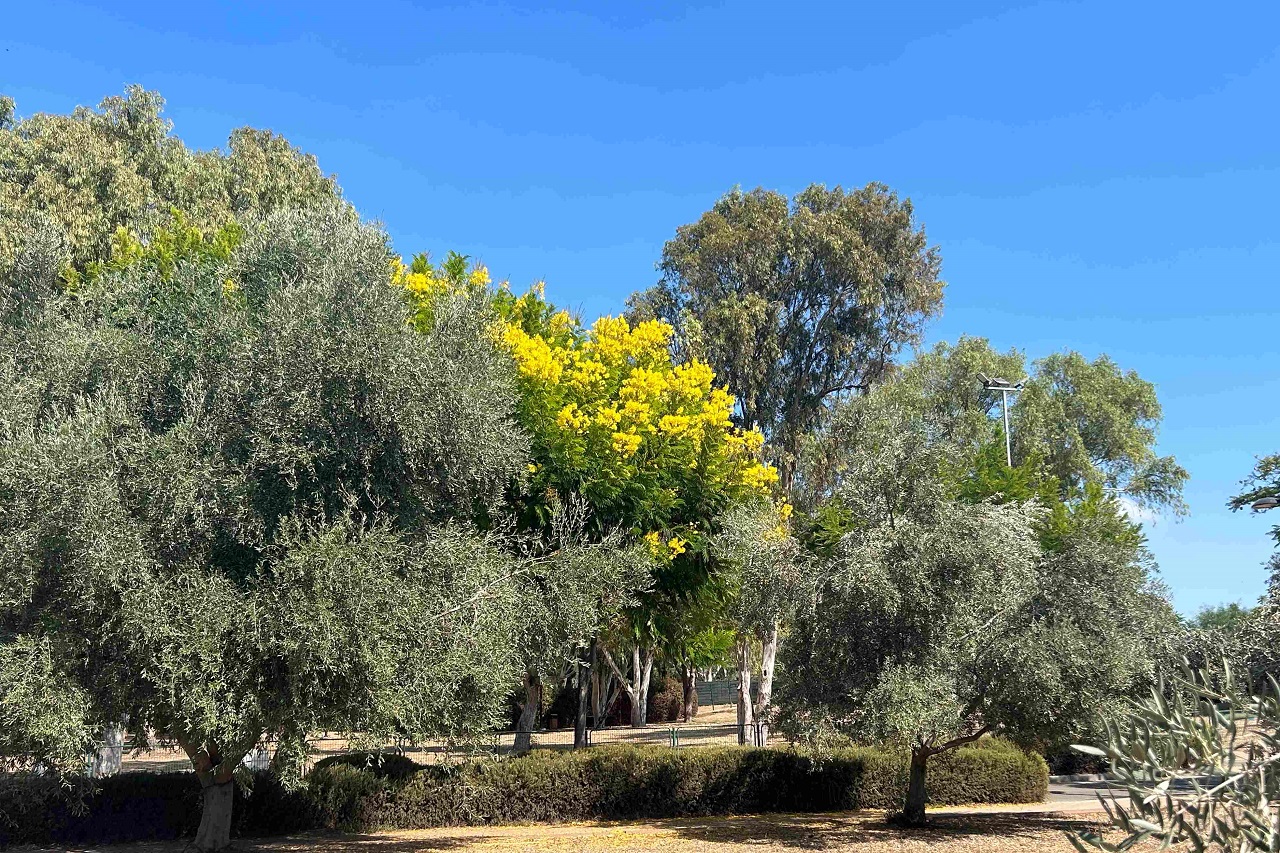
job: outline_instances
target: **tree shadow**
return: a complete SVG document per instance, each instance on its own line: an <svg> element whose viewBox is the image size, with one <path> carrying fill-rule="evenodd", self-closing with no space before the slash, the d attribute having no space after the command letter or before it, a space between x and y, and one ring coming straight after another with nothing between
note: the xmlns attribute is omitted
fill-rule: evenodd
<svg viewBox="0 0 1280 853"><path fill-rule="evenodd" d="M759 845L768 844L804 850L835 849L859 844L909 841L931 845L957 839L978 837L1031 839L1049 834L1071 833L1098 828L1094 821L1050 814L945 814L930 817L925 827L907 828L890 823L882 814L805 814L718 817L673 822L668 827L687 840L728 844Z"/></svg>

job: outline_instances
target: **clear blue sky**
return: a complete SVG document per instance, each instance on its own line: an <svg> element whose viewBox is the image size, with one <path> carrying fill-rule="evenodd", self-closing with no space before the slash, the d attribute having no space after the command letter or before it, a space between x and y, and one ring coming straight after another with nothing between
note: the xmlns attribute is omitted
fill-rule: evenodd
<svg viewBox="0 0 1280 853"><path fill-rule="evenodd" d="M518 285L545 278L552 298L592 315L618 311L627 293L652 284L663 241L735 184L794 192L811 182L852 186L878 179L910 197L944 257L946 313L929 331L933 341L978 334L1036 357L1061 348L1108 354L1156 384L1166 413L1160 446L1190 470L1190 518L1151 527L1151 544L1181 610L1233 599L1251 603L1263 589L1266 519L1227 512L1223 504L1258 454L1280 450L1280 213L1280 3L1166 2L633 4L593 2L530 5L394 3L82 3L36 0L8 4L0 37L0 91L16 98L19 113L68 111L137 82L164 93L178 135L197 148L224 144L230 128L246 124L274 129L317 156L364 215L384 221L401 252L462 250Z"/></svg>

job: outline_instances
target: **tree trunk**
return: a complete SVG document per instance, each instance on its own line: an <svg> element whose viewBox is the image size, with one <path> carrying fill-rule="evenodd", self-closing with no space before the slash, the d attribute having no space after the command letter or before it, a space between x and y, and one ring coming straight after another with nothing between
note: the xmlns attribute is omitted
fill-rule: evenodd
<svg viewBox="0 0 1280 853"><path fill-rule="evenodd" d="M114 775L120 772L122 764L123 750L125 731L123 722L106 726L103 733L103 742L94 755L89 775L93 778L102 778Z"/></svg>
<svg viewBox="0 0 1280 853"><path fill-rule="evenodd" d="M625 676L618 667L607 647L601 644L600 649L608 665L625 690L631 702L631 727L642 727L647 720L647 701L649 684L656 650L646 649L642 657L640 645L634 646L631 653L630 677Z"/></svg>
<svg viewBox="0 0 1280 853"><path fill-rule="evenodd" d="M590 651L584 648L576 667L576 681L578 704L574 733L574 749L586 746L588 716L589 708L589 677L591 673L589 665L594 652L594 639Z"/></svg>
<svg viewBox="0 0 1280 853"><path fill-rule="evenodd" d="M686 663L682 668L682 697L683 701L682 714L682 721L687 723L691 721L695 714L694 703L696 696L696 680L697 672L691 665Z"/></svg>
<svg viewBox="0 0 1280 853"><path fill-rule="evenodd" d="M230 845L230 834L235 785L232 779L222 782L216 782L211 779L206 783L202 778L202 816L193 846L199 851L222 851Z"/></svg>
<svg viewBox="0 0 1280 853"><path fill-rule="evenodd" d="M919 826L925 822L925 812L927 800L926 785L928 752L918 747L912 751L909 775L909 783L902 816L903 823L909 826Z"/></svg>
<svg viewBox="0 0 1280 853"><path fill-rule="evenodd" d="M651 677L656 651L648 648L643 654L642 675L639 686L640 706L640 725L647 725L648 719L648 700Z"/></svg>
<svg viewBox="0 0 1280 853"><path fill-rule="evenodd" d="M529 752L531 748L531 736L536 726L537 718L541 708L542 696L542 684L538 675L526 672L523 678L526 696L518 721L514 747L514 751L518 754L523 754Z"/></svg>
<svg viewBox="0 0 1280 853"><path fill-rule="evenodd" d="M762 657L760 677L754 711L755 718L759 723L760 741L757 745L764 746L767 739L766 721L770 703L777 654L780 641L780 626L776 620L768 631L761 636L762 646Z"/></svg>
<svg viewBox="0 0 1280 853"><path fill-rule="evenodd" d="M608 712L608 702L612 688L613 675L600 665L599 656L601 646L594 641L592 647L591 672L591 695L593 719L593 725L596 730L605 728Z"/></svg>
<svg viewBox="0 0 1280 853"><path fill-rule="evenodd" d="M736 643L736 653L738 669L738 679L737 716L739 728L739 744L747 744L752 733L750 731L753 721L753 707L750 694L751 678L751 647L750 638L744 634L740 634Z"/></svg>

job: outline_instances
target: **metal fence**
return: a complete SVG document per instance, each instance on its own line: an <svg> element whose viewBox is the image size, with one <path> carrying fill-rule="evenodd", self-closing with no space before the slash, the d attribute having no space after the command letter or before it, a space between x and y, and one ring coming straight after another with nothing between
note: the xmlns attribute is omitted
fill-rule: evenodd
<svg viewBox="0 0 1280 853"><path fill-rule="evenodd" d="M586 747L620 744L648 745L678 748L737 745L764 746L768 740L767 724L757 723L743 727L735 723L653 725L637 728L619 726L586 730ZM86 757L86 774L97 777L124 770L189 770L189 761L180 750L158 744L143 750L135 742L103 744ZM515 753L516 731L501 731L466 742L394 742L372 745L380 750L402 754L424 764L447 763L479 755L501 755ZM345 737L325 733L309 739L309 766L328 757L369 749L371 745L352 741ZM570 728L530 732L530 744L533 749L574 749L574 730ZM274 757L276 743L265 741L246 755L242 763L251 770L268 770Z"/></svg>

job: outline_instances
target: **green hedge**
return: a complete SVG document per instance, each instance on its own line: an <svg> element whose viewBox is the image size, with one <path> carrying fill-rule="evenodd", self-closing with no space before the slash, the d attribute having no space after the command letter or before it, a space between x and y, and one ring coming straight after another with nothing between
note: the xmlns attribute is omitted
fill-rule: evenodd
<svg viewBox="0 0 1280 853"><path fill-rule="evenodd" d="M193 773L126 772L95 782L84 782L69 788L55 779L26 776L0 778L0 845L62 843L104 843L162 840L193 836L199 824L201 805L200 786ZM250 797L238 785L233 806L234 834L253 835L304 830L318 825L318 814L306 790L286 791L273 774L254 773Z"/></svg>
<svg viewBox="0 0 1280 853"><path fill-rule="evenodd" d="M400 756L350 755L323 760L308 776L304 788L287 792L270 773L255 774L250 797L237 789L233 833L255 835L319 828L365 831L376 829L795 811L823 811L900 807L906 786L906 756L868 748L850 748L818 756L786 749L707 748L681 749L611 745L574 752L538 751L521 758L477 761L449 767L422 767ZM193 835L199 821L200 787L191 773L124 773L70 792L55 780L29 777L0 779L0 844L101 843L169 839ZM1048 790L1045 761L995 739L930 760L928 783L931 804L1041 801Z"/></svg>
<svg viewBox="0 0 1280 853"><path fill-rule="evenodd" d="M783 749L757 750L732 747L673 750L668 748L616 745L575 752L544 751L513 760L476 762L452 767L428 767L399 780L340 764L319 768L308 777L308 788L322 827L358 832L382 828L426 828L435 826L646 818L787 811L824 811L900 807L907 786L906 756L873 749L846 749L820 757ZM1044 761L997 740L931 759L928 783L931 804L1042 801L1047 793L1047 769Z"/></svg>

